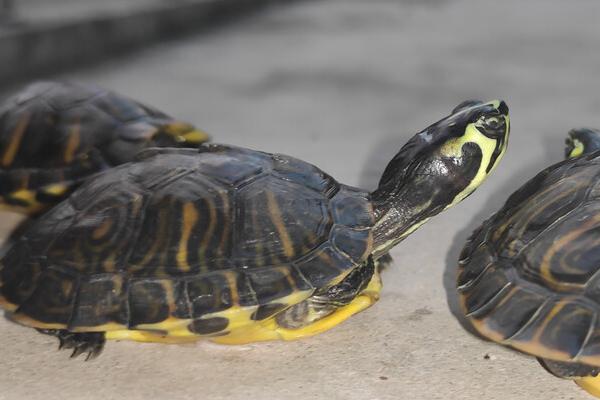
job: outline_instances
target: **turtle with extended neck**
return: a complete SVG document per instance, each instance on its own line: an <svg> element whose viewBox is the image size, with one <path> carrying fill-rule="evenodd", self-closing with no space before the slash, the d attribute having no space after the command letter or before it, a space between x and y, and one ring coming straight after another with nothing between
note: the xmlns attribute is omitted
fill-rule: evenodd
<svg viewBox="0 0 600 400"><path fill-rule="evenodd" d="M73 355L88 353L88 357L98 355L107 339L178 343L205 337L220 343L241 343L278 339L291 340L326 331L377 301L381 287L378 264L388 251L428 219L470 195L492 171L505 152L509 133L508 107L501 101L463 103L446 117L414 136L389 163L374 193L344 185L316 167L292 157L219 144L204 144L198 149L153 149L140 153L134 162L115 167L86 181L69 198L35 221L0 261L0 303L10 319L59 338L63 347L73 349Z"/></svg>

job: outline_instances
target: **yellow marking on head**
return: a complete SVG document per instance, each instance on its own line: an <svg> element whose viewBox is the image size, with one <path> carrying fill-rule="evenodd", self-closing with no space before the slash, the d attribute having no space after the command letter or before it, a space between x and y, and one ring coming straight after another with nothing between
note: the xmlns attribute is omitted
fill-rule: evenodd
<svg viewBox="0 0 600 400"><path fill-rule="evenodd" d="M600 376L592 377L594 376L586 376L588 377L578 378L574 379L575 383L591 395L597 398L600 398Z"/></svg>
<svg viewBox="0 0 600 400"><path fill-rule="evenodd" d="M569 154L569 158L573 158L578 157L583 154L584 150L584 146L582 142L580 140L576 139L572 139L573 148Z"/></svg>
<svg viewBox="0 0 600 400"><path fill-rule="evenodd" d="M67 191L69 189L67 185L61 184L52 184L44 187L39 190L43 192L46 194L58 197L64 195Z"/></svg>
<svg viewBox="0 0 600 400"><path fill-rule="evenodd" d="M191 131L186 133L182 135L181 136L186 143L199 144L208 141L210 137L209 136L208 134L202 131L198 130L193 130Z"/></svg>
<svg viewBox="0 0 600 400"><path fill-rule="evenodd" d="M80 133L81 125L79 120L76 120L69 130L69 134L67 143L65 148L64 157L64 161L67 163L71 163L75 157L75 153L80 143Z"/></svg>
<svg viewBox="0 0 600 400"><path fill-rule="evenodd" d="M187 123L177 121L165 125L161 127L161 131L170 135L178 142L182 143L199 144L207 141L211 138L207 133L201 130L196 128L192 125Z"/></svg>
<svg viewBox="0 0 600 400"><path fill-rule="evenodd" d="M24 134L29 123L30 119L30 113L24 112L21 117L17 123L15 129L11 133L11 138L5 151L2 158L2 166L7 167L11 165L15 157L18 150Z"/></svg>
<svg viewBox="0 0 600 400"><path fill-rule="evenodd" d="M276 199L274 195L271 191L266 191L267 202L267 206L269 210L271 221L274 223L283 247L285 255L290 259L294 256L294 251L293 244L288 233L286 228L283 222L282 216Z"/></svg>
<svg viewBox="0 0 600 400"><path fill-rule="evenodd" d="M451 157L458 157L462 156L462 147L469 142L477 143L482 153L482 158L477 172L467 187L456 196L450 204L445 207L445 209L455 205L461 201L474 191L496 167L503 156L506 150L507 145L506 140L502 149L494 164L488 173L486 170L491 161L492 155L496 147L497 141L487 137L480 132L474 123L470 123L467 127L464 134L457 138L448 141L441 149L442 154ZM506 116L507 131L509 128L509 117Z"/></svg>
<svg viewBox="0 0 600 400"><path fill-rule="evenodd" d="M188 243L191 231L198 219L198 213L193 203L184 203L183 209L182 232L179 245L179 249L176 258L179 268L183 271L188 272L190 269L187 259L188 251Z"/></svg>

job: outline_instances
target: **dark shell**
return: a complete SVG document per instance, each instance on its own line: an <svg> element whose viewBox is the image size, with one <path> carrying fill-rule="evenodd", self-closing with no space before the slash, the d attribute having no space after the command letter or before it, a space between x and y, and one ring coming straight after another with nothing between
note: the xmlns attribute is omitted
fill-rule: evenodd
<svg viewBox="0 0 600 400"><path fill-rule="evenodd" d="M291 305L285 297L304 291L308 296L315 290L337 283L350 271L365 261L371 250L373 217L368 193L342 185L312 165L289 157L218 145L204 145L199 151L188 149L152 149L139 154L138 161L114 168L92 178L63 202L41 217L8 252L1 262L0 292L16 316L24 313L28 319L48 324L57 323L74 330L114 323L130 327L162 321L169 317L195 319L235 307L256 307L253 318L260 319ZM196 324L191 329L199 332L206 328ZM215 326L221 326L223 321L215 320Z"/></svg>
<svg viewBox="0 0 600 400"><path fill-rule="evenodd" d="M483 224L470 238L461 255L458 283L463 309L474 327L484 336L536 356L561 361L576 361L595 366L600 366L600 271L600 155L596 153L582 158L564 161L548 168L528 182L510 197L503 208Z"/></svg>
<svg viewBox="0 0 600 400"><path fill-rule="evenodd" d="M189 143L181 136L174 135L173 130L186 133L194 129L191 125L177 121L162 112L115 93L91 86L57 82L39 82L30 85L0 105L0 196L7 205L28 208L34 200L12 195L15 191L28 190L34 192L37 202L54 204L64 197L85 178L101 170L130 161L141 150L152 146L197 147L198 142ZM54 184L61 184L66 188L58 192L44 189Z"/></svg>

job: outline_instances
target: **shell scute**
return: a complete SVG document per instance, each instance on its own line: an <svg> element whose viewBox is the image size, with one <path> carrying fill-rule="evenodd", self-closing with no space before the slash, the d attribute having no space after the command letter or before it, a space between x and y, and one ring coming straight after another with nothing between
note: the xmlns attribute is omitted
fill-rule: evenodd
<svg viewBox="0 0 600 400"><path fill-rule="evenodd" d="M301 273L311 284L314 288L322 288L342 280L345 275L358 265L349 258L342 255L337 251L333 249L330 245L325 245L301 260L296 261L295 265Z"/></svg>
<svg viewBox="0 0 600 400"><path fill-rule="evenodd" d="M302 182L303 186L312 190L329 198L338 190L338 186L333 178L319 169L307 163L296 158L280 154L275 154L272 156L273 168L275 174L285 180L293 182Z"/></svg>
<svg viewBox="0 0 600 400"><path fill-rule="evenodd" d="M118 325L127 326L129 322L127 281L122 275L102 274L81 278L77 295L77 300L72 317L69 324L69 329L76 330L113 323Z"/></svg>
<svg viewBox="0 0 600 400"><path fill-rule="evenodd" d="M594 155L567 160L547 168L510 196L503 208L488 220L476 231L463 250L459 264L458 287L463 310L474 327L484 336L536 356L558 361L581 361L600 367L600 337L597 314L600 310L600 210L598 186L600 179L600 155Z"/></svg>
<svg viewBox="0 0 600 400"><path fill-rule="evenodd" d="M157 323L165 320L172 314L171 310L177 307L181 309L177 313L180 317L189 318L190 314L189 310L181 310L186 307L186 303L179 300L183 297L181 293L176 292L183 289L181 282L177 287L173 286L171 281L165 280L138 279L131 281L129 289L129 309L130 315L129 324L132 326Z"/></svg>
<svg viewBox="0 0 600 400"><path fill-rule="evenodd" d="M352 188L344 185L332 199L332 212L337 223L353 228L362 229L373 227L374 222L374 217L372 205L367 194L363 191Z"/></svg>
<svg viewBox="0 0 600 400"><path fill-rule="evenodd" d="M323 196L298 184L281 180L271 176L267 176L239 190L236 194L237 211L236 250L237 257L246 260L251 265L274 265L293 261L326 240L331 224L327 201Z"/></svg>
<svg viewBox="0 0 600 400"><path fill-rule="evenodd" d="M337 249L358 263L365 259L372 252L372 233L369 229L358 230L352 229L346 226L341 225L337 225L332 229L330 241Z"/></svg>
<svg viewBox="0 0 600 400"><path fill-rule="evenodd" d="M18 309L13 313L17 318L24 316L46 323L57 323L63 325L68 325L72 312L73 304L77 290L78 281L76 277L70 274L51 268L46 268L40 275L36 281L35 288L27 298L20 303Z"/></svg>
<svg viewBox="0 0 600 400"><path fill-rule="evenodd" d="M497 341L505 341L512 337L531 321L534 316L547 300L545 296L520 287L513 287L498 299L496 307L489 308L483 313L478 313L474 318L474 323L481 330L486 332Z"/></svg>
<svg viewBox="0 0 600 400"><path fill-rule="evenodd" d="M192 315L197 318L206 314L226 310L234 305L232 297L232 288L229 284L227 278L224 274L216 272L216 273L203 274L186 281L186 291L191 307Z"/></svg>

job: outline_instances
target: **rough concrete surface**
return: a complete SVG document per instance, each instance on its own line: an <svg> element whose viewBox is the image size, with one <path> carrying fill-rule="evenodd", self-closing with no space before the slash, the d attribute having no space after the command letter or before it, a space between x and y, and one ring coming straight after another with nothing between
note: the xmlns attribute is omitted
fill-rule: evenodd
<svg viewBox="0 0 600 400"><path fill-rule="evenodd" d="M412 134L449 112L459 101L469 98L504 98L511 108L513 132L506 157L492 177L468 200L426 224L392 252L396 263L383 274L385 285L380 303L329 332L303 341L225 347L203 342L192 345L158 345L127 342L109 343L101 357L93 362L69 359L67 353L56 351L56 340L5 321L0 322L0 399L338 399L583 399L590 398L572 383L554 378L543 370L535 360L484 342L465 332L455 316L454 267L461 246L469 232L490 213L499 208L508 195L535 172L562 158L564 136L572 126L600 126L599 28L600 2L547 0L484 2L473 0L444 1L334 0L302 2L274 9L220 32L162 45L91 69L59 77L94 82L126 93L196 123L213 134L217 141L290 154L317 164L344 183L373 188L386 163Z"/></svg>

